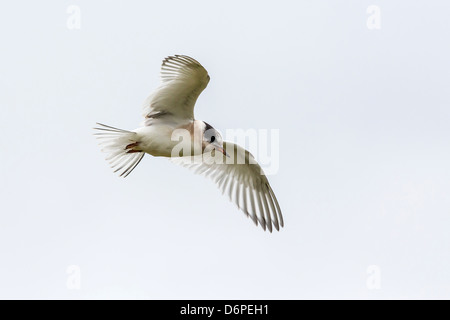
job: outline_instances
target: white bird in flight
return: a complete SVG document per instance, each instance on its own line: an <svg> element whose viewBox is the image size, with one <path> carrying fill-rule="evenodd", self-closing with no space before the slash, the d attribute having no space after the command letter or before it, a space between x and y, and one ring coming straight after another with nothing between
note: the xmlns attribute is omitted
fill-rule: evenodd
<svg viewBox="0 0 450 320"><path fill-rule="evenodd" d="M175 162L190 168L212 179L223 193L227 193L231 201L235 203L256 225L261 225L263 229L272 232L273 227L277 230L284 226L281 209L267 178L251 153L236 144L229 142L223 142L220 133L207 123L194 118L194 106L199 96L209 82L210 78L205 68L198 62L192 58L184 55L176 55L164 58L161 69L161 84L145 101L143 115L145 119L143 126L131 131L127 131L98 123L96 135L104 152L108 153L107 159L113 168L124 177L131 173L147 153L153 156L169 157ZM173 134L178 130L184 130L188 135L188 141L183 141L181 152L174 152L175 147L180 146L180 139L174 139ZM208 154L213 156L220 155L219 161L207 161L204 156Z"/></svg>

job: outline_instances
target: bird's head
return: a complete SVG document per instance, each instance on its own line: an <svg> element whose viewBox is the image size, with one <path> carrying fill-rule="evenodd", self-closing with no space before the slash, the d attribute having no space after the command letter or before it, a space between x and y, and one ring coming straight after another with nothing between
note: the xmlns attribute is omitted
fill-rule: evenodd
<svg viewBox="0 0 450 320"><path fill-rule="evenodd" d="M229 156L226 152L223 145L223 141L222 137L219 132L206 122L203 122L202 131L203 129L202 140L202 147L203 151L210 149L208 150L210 150L214 149L220 152L226 156L229 157Z"/></svg>

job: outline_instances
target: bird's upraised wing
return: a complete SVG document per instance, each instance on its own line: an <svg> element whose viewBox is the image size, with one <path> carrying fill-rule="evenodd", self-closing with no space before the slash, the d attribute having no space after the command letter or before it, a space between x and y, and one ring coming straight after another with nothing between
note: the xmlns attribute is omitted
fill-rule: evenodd
<svg viewBox="0 0 450 320"><path fill-rule="evenodd" d="M213 157L207 154L190 157L171 158L173 162L191 169L196 173L201 174L212 179L223 193L227 193L230 200L236 204L247 216L251 218L256 225L260 224L264 230L268 229L272 233L272 225L277 230L285 225L284 224L281 210L275 195L268 181L261 168L249 151L231 142L224 142L224 148L231 158L223 157L221 163L214 161Z"/></svg>
<svg viewBox="0 0 450 320"><path fill-rule="evenodd" d="M143 115L146 119L146 124L151 123L152 119L159 119L165 117L172 117L181 120L194 120L194 114L193 109L198 97L206 87L210 78L207 72L199 62L192 58L182 55L170 56L164 59L161 68L161 84L145 101L143 109Z"/></svg>

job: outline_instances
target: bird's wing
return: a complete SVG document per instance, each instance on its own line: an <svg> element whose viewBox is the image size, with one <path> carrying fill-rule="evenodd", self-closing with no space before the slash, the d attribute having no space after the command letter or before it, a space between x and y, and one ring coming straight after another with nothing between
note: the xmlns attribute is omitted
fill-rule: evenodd
<svg viewBox="0 0 450 320"><path fill-rule="evenodd" d="M182 120L193 120L194 116L193 109L198 97L206 87L210 78L204 67L198 62L192 58L182 55L170 56L164 59L161 68L161 85L145 100L144 105L143 116L150 122L154 119L159 119L163 117L173 117Z"/></svg>
<svg viewBox="0 0 450 320"><path fill-rule="evenodd" d="M256 225L260 224L264 230L268 229L272 233L272 225L277 230L285 225L284 224L281 210L275 195L268 181L261 168L249 151L233 143L225 142L223 147L230 156L229 158L221 155L222 161L215 161L215 151L201 155L190 157L171 158L176 163L194 170L195 173L202 174L212 179L223 193L227 193L231 201L235 203L247 216L251 218Z"/></svg>

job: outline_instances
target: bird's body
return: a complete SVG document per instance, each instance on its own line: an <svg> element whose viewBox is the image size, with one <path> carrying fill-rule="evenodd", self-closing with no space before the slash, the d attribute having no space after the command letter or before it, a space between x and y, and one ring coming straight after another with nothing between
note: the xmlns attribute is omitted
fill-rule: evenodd
<svg viewBox="0 0 450 320"><path fill-rule="evenodd" d="M180 126L169 123L163 123L161 121L153 123L152 125L138 128L132 131L137 132L137 141L139 142L139 146L136 148L145 152L153 156L160 157L170 157L173 149L178 142L171 139L173 132Z"/></svg>
<svg viewBox="0 0 450 320"><path fill-rule="evenodd" d="M109 154L107 159L115 170L125 177L137 166L146 153L156 157L167 157L180 164L191 168L211 178L223 192L227 192L231 200L253 220L255 224L271 231L273 225L277 230L284 225L280 207L271 187L261 168L249 152L236 144L222 141L220 134L205 121L195 120L193 110L197 98L206 87L210 79L205 69L195 60L189 57L177 55L164 59L161 70L162 83L144 102L144 125L132 131L128 131L100 124L96 133L105 152Z"/></svg>

